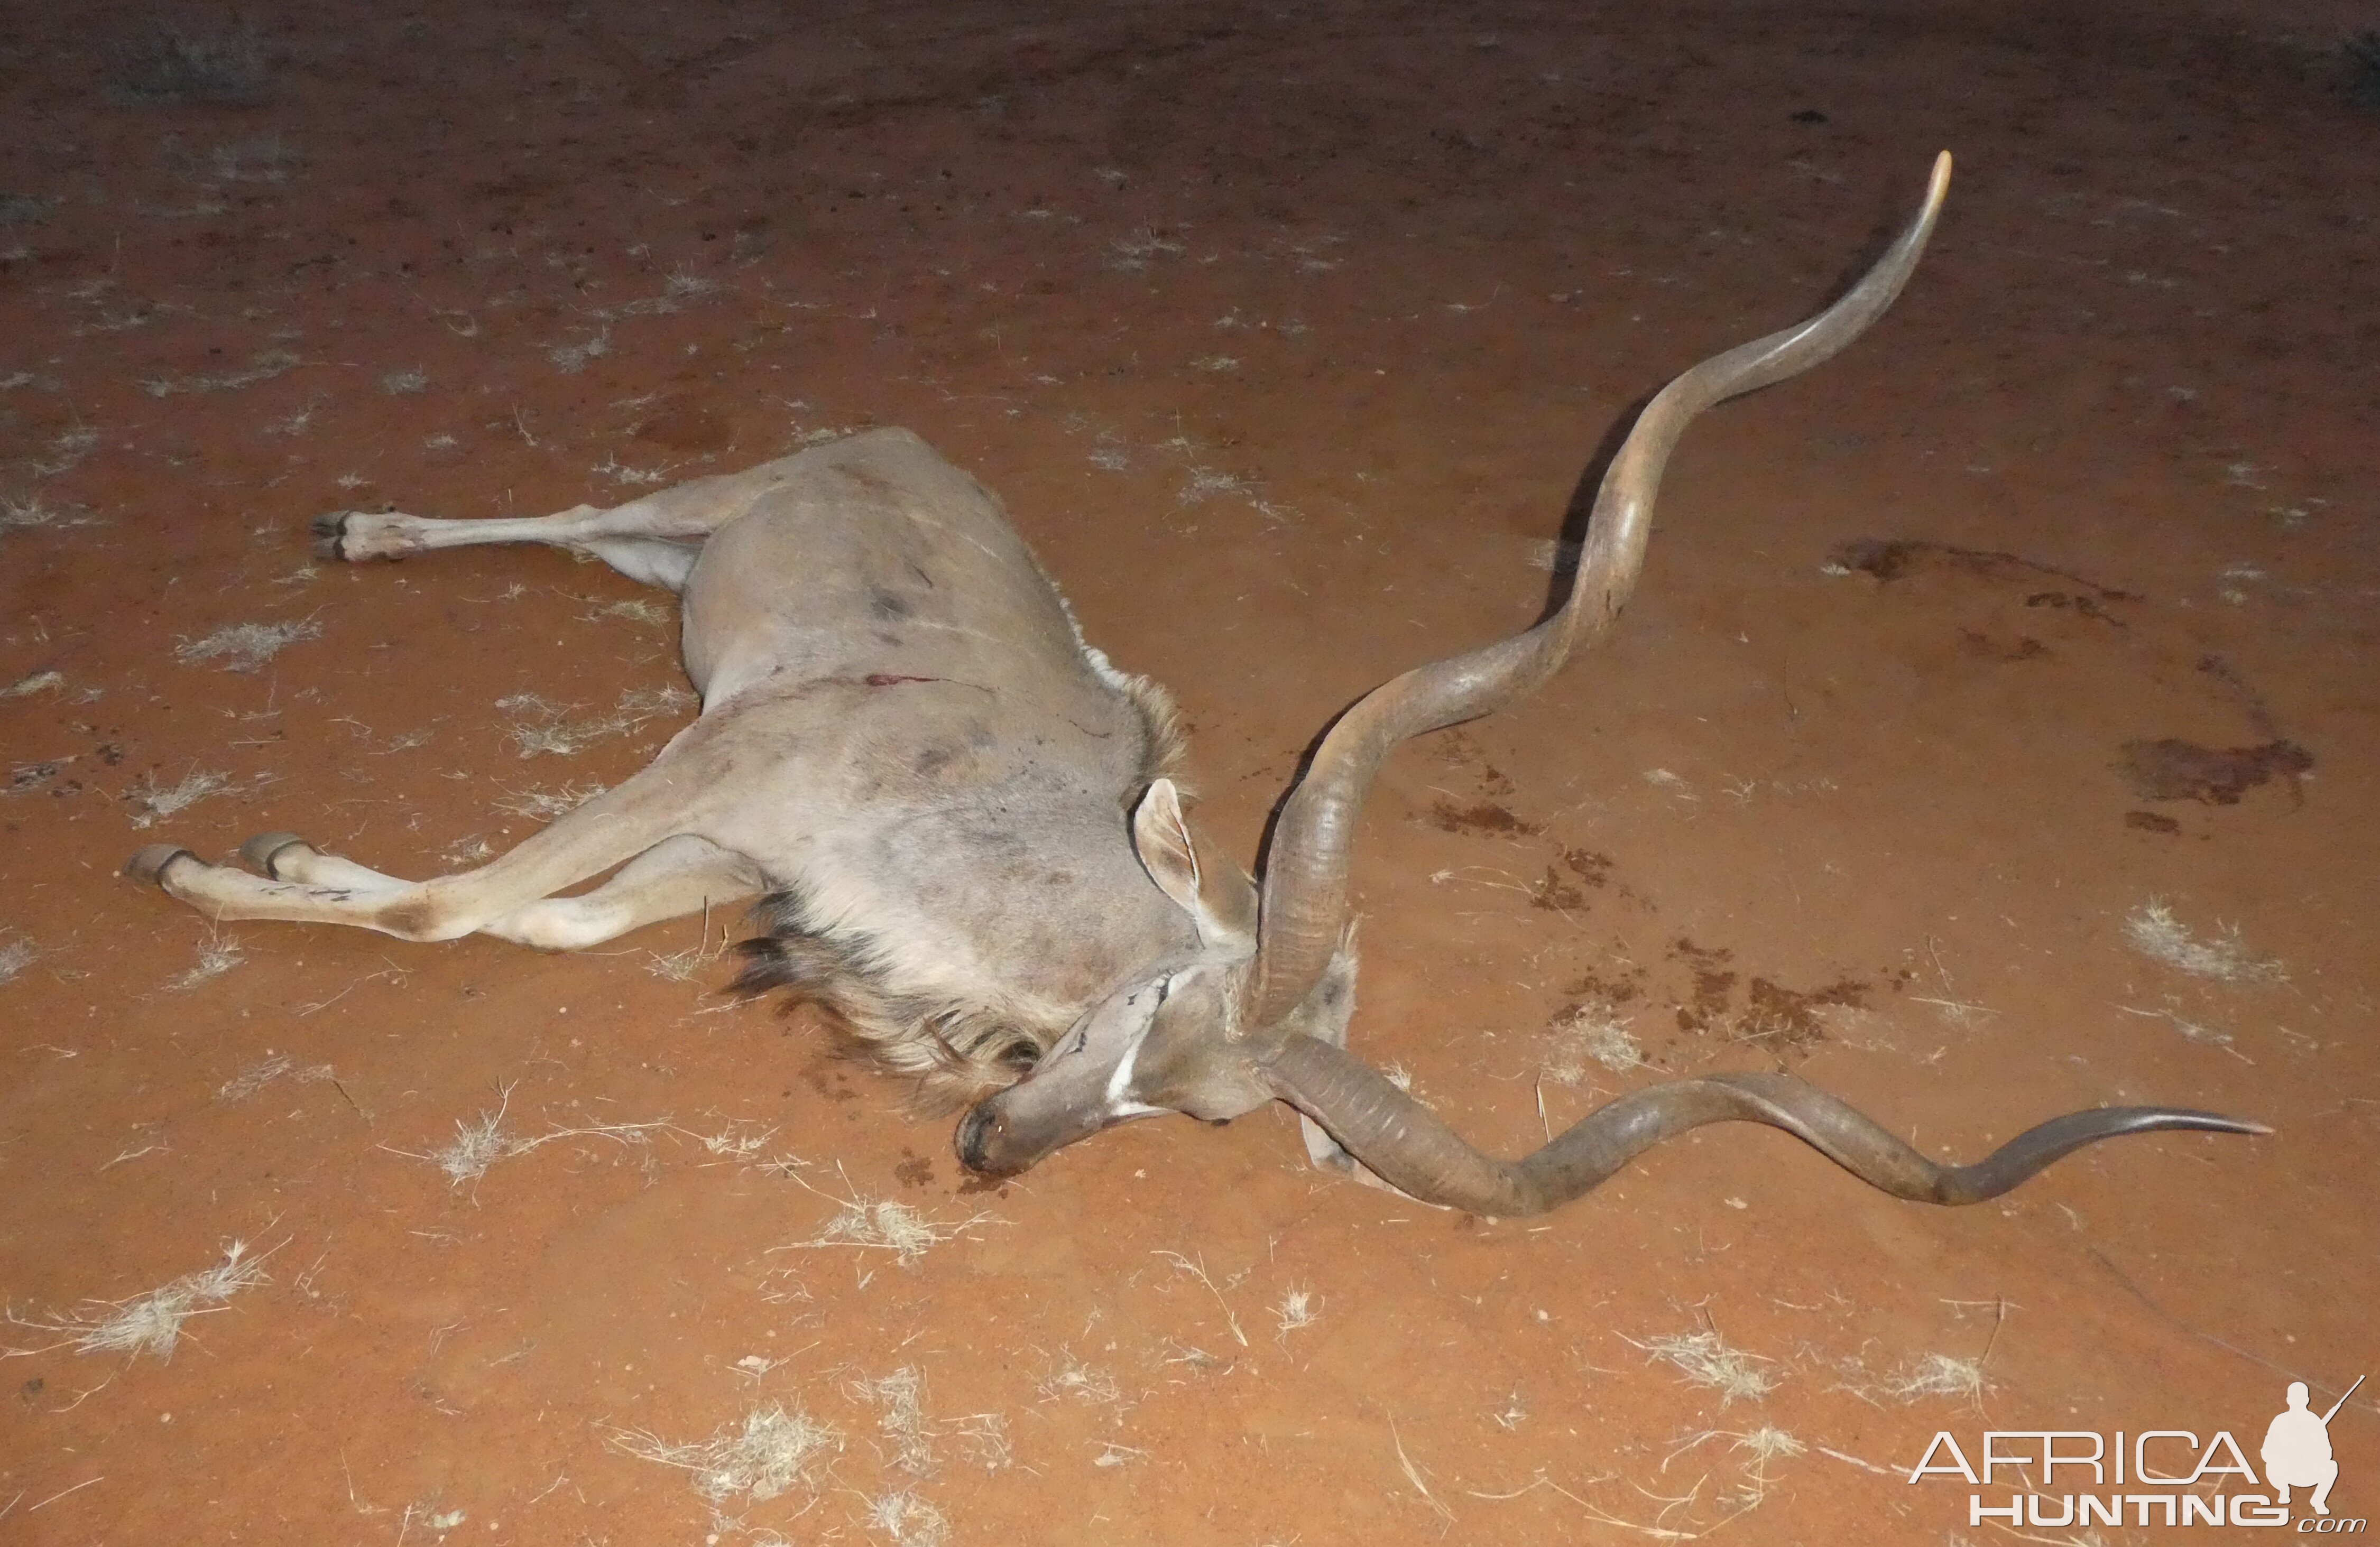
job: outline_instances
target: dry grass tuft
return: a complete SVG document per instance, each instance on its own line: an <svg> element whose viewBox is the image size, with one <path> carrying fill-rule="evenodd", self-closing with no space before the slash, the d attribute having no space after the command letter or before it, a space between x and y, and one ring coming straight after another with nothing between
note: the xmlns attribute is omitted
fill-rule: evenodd
<svg viewBox="0 0 2380 1547"><path fill-rule="evenodd" d="M160 399L177 394L200 394L238 390L278 376L302 363L300 357L285 350L269 350L253 357L249 367L241 370L178 378L165 377L144 379L140 384L145 393Z"/></svg>
<svg viewBox="0 0 2380 1547"><path fill-rule="evenodd" d="M913 1266L931 1246L964 1234L992 1218L988 1213L978 1213L955 1222L938 1221L907 1205L892 1200L871 1201L855 1192L847 1198L826 1192L797 1177L791 1178L801 1186L837 1203L837 1212L814 1238L771 1251L812 1250L844 1246L892 1251L902 1267Z"/></svg>
<svg viewBox="0 0 2380 1547"><path fill-rule="evenodd" d="M226 626L199 639L181 643L175 650L176 659L186 664L222 659L225 670L237 672L254 672L291 643L320 636L321 625L310 618L273 623L243 623Z"/></svg>
<svg viewBox="0 0 2380 1547"><path fill-rule="evenodd" d="M1670 1363L1691 1383L1719 1392L1722 1407L1739 1399L1759 1400L1776 1386L1777 1379L1758 1367L1767 1360L1728 1346L1715 1330L1662 1336L1635 1346L1646 1349L1652 1360Z"/></svg>
<svg viewBox="0 0 2380 1547"><path fill-rule="evenodd" d="M1063 1347L1051 1359L1049 1370L1037 1384L1037 1391L1043 1402L1069 1398L1093 1405L1111 1405L1121 1401L1121 1389L1113 1374L1087 1364Z"/></svg>
<svg viewBox="0 0 2380 1547"><path fill-rule="evenodd" d="M119 49L114 61L115 89L134 103L155 104L193 103L240 106L260 104L272 94L265 46L250 23L241 19L221 28L200 30L161 18L154 19L137 39Z"/></svg>
<svg viewBox="0 0 2380 1547"><path fill-rule="evenodd" d="M667 953L650 953L651 959L647 964L647 972L669 981L682 983L691 981L698 972L723 954L724 943L717 949L699 945Z"/></svg>
<svg viewBox="0 0 2380 1547"><path fill-rule="evenodd" d="M2194 938L2162 900L2151 900L2126 916L2123 926L2127 941L2140 953L2187 973L2227 983L2267 985L2287 982L2287 974L2279 961L2252 956L2240 942L2236 925L2209 939Z"/></svg>
<svg viewBox="0 0 2380 1547"><path fill-rule="evenodd" d="M813 1474L821 1461L843 1448L841 1432L798 1408L772 1404L748 1412L740 1428L727 1428L707 1440L671 1444L646 1431L618 1430L610 1434L611 1444L625 1455L692 1472L697 1492L714 1506L739 1496L756 1503L774 1498L793 1487L814 1487Z"/></svg>
<svg viewBox="0 0 2380 1547"><path fill-rule="evenodd" d="M38 497L0 499L0 535L10 531L43 528L67 528L96 525L96 519L86 514L73 514L55 510Z"/></svg>
<svg viewBox="0 0 2380 1547"><path fill-rule="evenodd" d="M0 697L9 698L27 697L39 693L61 691L67 683L62 673L55 670L46 670L27 675L0 692ZM0 506L0 525L5 525L6 508Z"/></svg>
<svg viewBox="0 0 2380 1547"><path fill-rule="evenodd" d="M1541 1064L1545 1077L1571 1088L1587 1082L1590 1077L1586 1065L1590 1062L1615 1072L1624 1072L1645 1065L1642 1045L1633 1033L1630 1020L1618 1015L1608 1005L1580 1004L1558 1016L1552 1023L1552 1038Z"/></svg>
<svg viewBox="0 0 2380 1547"><path fill-rule="evenodd" d="M235 782L228 774L193 769L173 786L161 787L146 775L142 786L130 792L127 797L140 810L131 818L133 828L145 830L161 818L172 816L184 809L232 787Z"/></svg>
<svg viewBox="0 0 2380 1547"><path fill-rule="evenodd" d="M1301 1287L1291 1287L1287 1289L1279 1304L1273 1307L1280 1336L1284 1339L1289 1333L1313 1325L1318 1321L1321 1303L1320 1298Z"/></svg>
<svg viewBox="0 0 2380 1547"><path fill-rule="evenodd" d="M912 1265L931 1247L945 1238L924 1214L896 1201L868 1202L856 1200L842 1203L837 1214L809 1244L820 1246L844 1244L892 1251L903 1266Z"/></svg>
<svg viewBox="0 0 2380 1547"><path fill-rule="evenodd" d="M498 1107L467 1121L457 1121L455 1138L429 1156L449 1178L452 1185L458 1188L480 1180L495 1163L519 1152L525 1147L522 1142L504 1131L503 1126L509 1092Z"/></svg>
<svg viewBox="0 0 2380 1547"><path fill-rule="evenodd" d="M0 937L0 985L5 985L17 977L42 954L29 938L13 931Z"/></svg>
<svg viewBox="0 0 2380 1547"><path fill-rule="evenodd" d="M931 1432L923 1411L923 1376L915 1367L903 1367L875 1381L854 1382L855 1395L881 1408L878 1424L890 1444L892 1452L889 1464L915 1477L928 1477L934 1467Z"/></svg>
<svg viewBox="0 0 2380 1547"><path fill-rule="evenodd" d="M905 1489L870 1501L866 1514L869 1529L885 1534L897 1547L942 1547L949 1538L949 1521L939 1510L920 1498L913 1491Z"/></svg>
<svg viewBox="0 0 2380 1547"><path fill-rule="evenodd" d="M219 1309L237 1291L269 1282L258 1258L249 1259L246 1243L236 1239L227 1246L223 1263L177 1278L162 1287L123 1301L90 1302L87 1308L46 1322L28 1321L9 1313L10 1323L61 1335L61 1344L79 1354L119 1353L133 1357L149 1352L162 1362L170 1360L188 1318Z"/></svg>
<svg viewBox="0 0 2380 1547"><path fill-rule="evenodd" d="M948 1427L968 1452L970 1458L988 1471L997 1471L1014 1463L1014 1453L1004 1415L995 1412L965 1415L949 1421Z"/></svg>
<svg viewBox="0 0 2380 1547"><path fill-rule="evenodd" d="M1981 1360L1961 1360L1938 1353L1929 1353L1917 1360L1908 1371L1885 1382L1883 1389L1895 1398L1906 1402L1932 1396L1979 1398L1985 1386Z"/></svg>
<svg viewBox="0 0 2380 1547"><path fill-rule="evenodd" d="M582 371L589 361L609 355L612 346L607 329L601 329L578 344L548 345L547 352L549 362L565 374L575 374Z"/></svg>
<svg viewBox="0 0 2380 1547"><path fill-rule="evenodd" d="M573 780L553 790L533 789L510 792L493 803L494 809L500 813L539 820L551 820L605 792L609 787L592 783L582 785ZM482 844L482 858L494 852Z"/></svg>
<svg viewBox="0 0 2380 1547"><path fill-rule="evenodd" d="M247 1099L280 1079L290 1076L304 1083L335 1080L335 1070L330 1063L300 1067L292 1056L285 1052L270 1052L218 1087L217 1097L227 1102L238 1102Z"/></svg>
<svg viewBox="0 0 2380 1547"><path fill-rule="evenodd" d="M674 622L674 610L665 604L640 598L625 598L601 605L581 616L588 621L625 618L642 623L658 625Z"/></svg>
<svg viewBox="0 0 2380 1547"><path fill-rule="evenodd" d="M566 708L532 693L518 694L498 701L495 707L514 719L508 731L523 759L543 755L574 755L597 741L629 733L656 718L686 712L695 707L693 695L682 687L669 686L627 690L609 714L584 719L568 719Z"/></svg>
<svg viewBox="0 0 2380 1547"><path fill-rule="evenodd" d="M186 992L230 971L245 961L244 949L235 937L218 935L210 937L202 946L199 955L192 966L167 982L164 986L167 992Z"/></svg>

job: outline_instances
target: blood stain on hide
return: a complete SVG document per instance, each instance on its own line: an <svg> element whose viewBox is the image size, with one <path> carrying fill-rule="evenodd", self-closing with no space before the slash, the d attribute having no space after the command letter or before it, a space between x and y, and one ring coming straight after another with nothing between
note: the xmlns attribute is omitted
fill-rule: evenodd
<svg viewBox="0 0 2380 1547"><path fill-rule="evenodd" d="M2277 776L2298 776L2312 770L2315 761L2306 750L2291 741L2278 740L2253 746L2217 750L2177 738L2128 742L2121 746L2115 767L2137 798L2146 801L2194 800L2208 804L2237 805L2245 791L2265 784Z"/></svg>
<svg viewBox="0 0 2380 1547"><path fill-rule="evenodd" d="M903 1185L913 1188L923 1188L930 1185L935 1179L930 1161L904 1150L905 1159L894 1166L893 1175Z"/></svg>
<svg viewBox="0 0 2380 1547"><path fill-rule="evenodd" d="M2175 835L2180 832L2180 824L2174 819L2155 813L2136 810L2125 813L2124 825L2128 828L2167 835Z"/></svg>

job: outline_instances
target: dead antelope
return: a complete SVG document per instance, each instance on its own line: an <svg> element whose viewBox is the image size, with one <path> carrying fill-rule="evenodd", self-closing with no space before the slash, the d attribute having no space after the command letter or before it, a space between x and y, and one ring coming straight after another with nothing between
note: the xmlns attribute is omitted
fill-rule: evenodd
<svg viewBox="0 0 2380 1547"><path fill-rule="evenodd" d="M317 523L330 554L356 562L469 544L537 541L590 554L682 598L684 661L703 708L644 770L479 869L420 882L402 881L276 833L241 848L261 876L162 845L138 854L128 869L214 918L335 922L422 941L484 932L547 949L586 949L644 925L733 900L760 897L739 989L787 988L829 1009L868 1056L965 1113L955 1148L975 1171L1013 1175L1108 1125L1171 1111L1222 1122L1279 1098L1302 1113L1313 1159L1368 1174L1417 1199L1490 1215L1533 1215L1578 1197L1649 1147L1705 1123L1754 1120L1788 1130L1875 1186L1906 1199L1960 1204L1997 1196L2081 1145L2158 1129L2262 1133L2260 1125L2188 1109L2107 1106L2042 1123L1973 1166L1940 1166L1834 1096L1784 1073L1723 1073L1664 1083L1615 1099L1518 1163L1488 1157L1343 1046L1356 977L1348 879L1358 815L1378 768L1402 741L1514 703L1611 627L1637 580L1663 465L1687 424L1715 403L1791 378L1841 350L1889 306L1920 259L1948 184L1941 157L1915 221L1855 286L1815 319L1699 363L1650 401L1608 468L1565 603L1530 631L1396 676L1338 718L1281 814L1261 888L1196 830L1169 776L1179 751L1168 697L1086 644L1066 604L989 492L903 429L875 430L602 510L583 506L543 518L455 521L349 512ZM618 866L590 892L556 894Z"/></svg>

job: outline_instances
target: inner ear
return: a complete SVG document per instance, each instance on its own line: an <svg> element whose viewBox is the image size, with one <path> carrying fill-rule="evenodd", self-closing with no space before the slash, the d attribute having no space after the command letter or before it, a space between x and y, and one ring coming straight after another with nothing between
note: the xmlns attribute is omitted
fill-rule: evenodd
<svg viewBox="0 0 2380 1547"><path fill-rule="evenodd" d="M1155 780L1133 814L1134 847L1148 875L1165 895L1191 914L1203 945L1245 943L1253 939L1256 897L1253 884L1225 857L1201 855L1200 846L1184 813L1178 788L1169 779Z"/></svg>
<svg viewBox="0 0 2380 1547"><path fill-rule="evenodd" d="M1147 872L1165 894L1186 911L1197 913L1201 874L1196 844L1181 808L1179 791L1171 780L1160 778L1152 783L1133 815L1133 833L1135 851Z"/></svg>

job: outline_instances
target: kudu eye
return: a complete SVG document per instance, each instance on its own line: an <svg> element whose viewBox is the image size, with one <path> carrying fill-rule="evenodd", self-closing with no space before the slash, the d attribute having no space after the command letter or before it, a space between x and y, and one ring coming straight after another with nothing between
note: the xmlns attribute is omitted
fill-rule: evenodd
<svg viewBox="0 0 2380 1547"><path fill-rule="evenodd" d="M997 1054L997 1062L1005 1068L1021 1072L1029 1072L1036 1068L1040 1058L1040 1048L1029 1039L1019 1038L1010 1042Z"/></svg>

